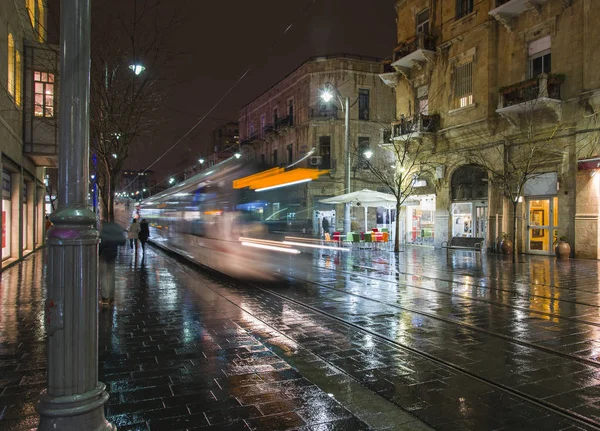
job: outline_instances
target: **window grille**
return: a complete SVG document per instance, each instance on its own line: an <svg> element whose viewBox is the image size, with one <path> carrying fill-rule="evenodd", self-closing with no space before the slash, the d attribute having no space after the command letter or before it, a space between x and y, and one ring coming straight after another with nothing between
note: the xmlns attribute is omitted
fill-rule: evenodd
<svg viewBox="0 0 600 431"><path fill-rule="evenodd" d="M470 62L457 67L456 67L454 76L455 96L457 107L464 107L472 104L473 102L472 62Z"/></svg>

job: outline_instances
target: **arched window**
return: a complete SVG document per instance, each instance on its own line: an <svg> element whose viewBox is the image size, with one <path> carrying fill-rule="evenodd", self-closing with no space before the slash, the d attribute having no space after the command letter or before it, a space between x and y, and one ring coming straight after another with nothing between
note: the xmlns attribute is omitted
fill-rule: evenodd
<svg viewBox="0 0 600 431"><path fill-rule="evenodd" d="M37 0L38 17L37 28L38 38L40 42L44 42L46 34L45 19L46 12L45 11L44 0Z"/></svg>
<svg viewBox="0 0 600 431"><path fill-rule="evenodd" d="M15 73L15 48L13 36L9 32L8 37L8 74L7 85L9 94L14 97Z"/></svg>
<svg viewBox="0 0 600 431"><path fill-rule="evenodd" d="M21 63L21 58L20 53L17 49L15 52L15 62L16 66L15 83L15 102L17 106L21 105L22 82Z"/></svg>
<svg viewBox="0 0 600 431"><path fill-rule="evenodd" d="M35 29L35 0L26 0L26 6L28 14L30 19L31 24Z"/></svg>
<svg viewBox="0 0 600 431"><path fill-rule="evenodd" d="M452 200L488 199L488 178L486 170L479 166L475 165L464 165L456 170L453 174L451 182L452 194Z"/></svg>

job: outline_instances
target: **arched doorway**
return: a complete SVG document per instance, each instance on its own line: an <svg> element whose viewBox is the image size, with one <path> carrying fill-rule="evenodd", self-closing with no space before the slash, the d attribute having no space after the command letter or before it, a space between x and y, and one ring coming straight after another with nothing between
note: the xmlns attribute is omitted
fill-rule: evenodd
<svg viewBox="0 0 600 431"><path fill-rule="evenodd" d="M459 168L453 173L451 181L451 194L452 202L451 206L452 236L486 238L488 215L488 176L485 169L476 165L464 165Z"/></svg>

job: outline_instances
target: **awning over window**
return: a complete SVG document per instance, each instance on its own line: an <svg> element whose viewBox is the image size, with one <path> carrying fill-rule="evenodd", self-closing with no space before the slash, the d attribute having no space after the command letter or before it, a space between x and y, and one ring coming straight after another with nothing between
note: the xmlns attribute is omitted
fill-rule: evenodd
<svg viewBox="0 0 600 431"><path fill-rule="evenodd" d="M599 169L600 167L600 156L597 156L593 157L584 159L580 159L578 162L578 170L586 170Z"/></svg>

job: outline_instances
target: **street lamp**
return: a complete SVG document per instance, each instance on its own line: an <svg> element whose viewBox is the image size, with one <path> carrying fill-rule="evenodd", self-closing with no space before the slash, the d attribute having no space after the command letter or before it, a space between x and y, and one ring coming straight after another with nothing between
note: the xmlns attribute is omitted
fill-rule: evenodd
<svg viewBox="0 0 600 431"><path fill-rule="evenodd" d="M349 109L350 105L348 96L345 98L343 103L339 90L332 83L327 83L324 89L321 93L321 98L326 104L333 99L334 95L337 96L338 100L345 115L345 124L344 147L346 158L344 175L345 179L345 185L346 193L351 193L350 174L350 167L351 163L349 145L350 138L349 115ZM350 232L350 205L345 203L344 212L344 232Z"/></svg>
<svg viewBox="0 0 600 431"><path fill-rule="evenodd" d="M175 181L175 180L172 176L169 180L169 184L173 184Z"/></svg>
<svg viewBox="0 0 600 431"><path fill-rule="evenodd" d="M198 159L198 161L201 165L204 164L205 160L203 158L199 158L201 159Z"/></svg>
<svg viewBox="0 0 600 431"><path fill-rule="evenodd" d="M366 158L366 159L370 159L373 155L373 153L370 149L368 150L367 150L363 153Z"/></svg>
<svg viewBox="0 0 600 431"><path fill-rule="evenodd" d="M142 65L137 64L133 64L129 66L129 69L133 71L136 76L142 73L145 69L146 68Z"/></svg>
<svg viewBox="0 0 600 431"><path fill-rule="evenodd" d="M237 160L238 159L242 156L240 152L239 151L235 153L234 156Z"/></svg>

